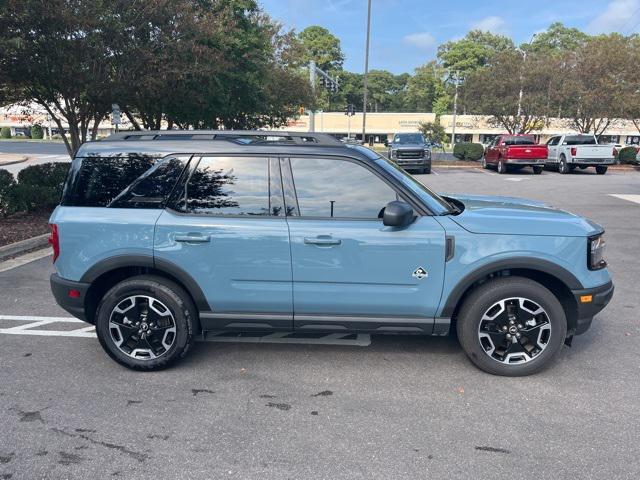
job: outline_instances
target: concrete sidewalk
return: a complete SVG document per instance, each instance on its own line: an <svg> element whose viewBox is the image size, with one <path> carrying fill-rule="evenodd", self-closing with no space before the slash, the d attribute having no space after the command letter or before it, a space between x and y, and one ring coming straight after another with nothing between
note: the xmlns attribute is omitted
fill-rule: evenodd
<svg viewBox="0 0 640 480"><path fill-rule="evenodd" d="M0 153L0 167L2 166L15 164L24 162L28 160L27 156L19 154L10 154Z"/></svg>

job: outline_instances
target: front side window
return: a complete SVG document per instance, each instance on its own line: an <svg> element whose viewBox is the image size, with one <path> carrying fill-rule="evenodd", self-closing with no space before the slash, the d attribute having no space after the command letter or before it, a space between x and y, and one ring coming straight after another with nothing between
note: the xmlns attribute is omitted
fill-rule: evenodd
<svg viewBox="0 0 640 480"><path fill-rule="evenodd" d="M248 216L279 216L284 215L281 193L281 188L274 192L270 185L270 171L272 162L267 158L231 157L202 157L190 176L176 204L177 210L187 213L219 215Z"/></svg>
<svg viewBox="0 0 640 480"><path fill-rule="evenodd" d="M292 158L290 162L293 176L293 188L296 193L297 201L293 212L303 217L371 219L381 218L381 213L386 204L398 198L395 191L382 180L365 167L351 161L335 159L305 158Z"/></svg>

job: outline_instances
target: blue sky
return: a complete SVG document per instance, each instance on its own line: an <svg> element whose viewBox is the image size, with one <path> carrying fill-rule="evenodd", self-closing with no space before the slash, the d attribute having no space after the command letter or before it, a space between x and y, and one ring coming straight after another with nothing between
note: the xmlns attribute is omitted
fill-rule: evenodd
<svg viewBox="0 0 640 480"><path fill-rule="evenodd" d="M545 30L551 22L560 21L566 25L579 28L590 33L607 33L616 31L625 34L640 32L640 0L513 0L509 1L487 0L372 0L372 25L370 69L386 69L395 73L412 72L414 68L434 58L438 44L464 36L468 30L475 28L508 35L517 43L527 42L535 32ZM345 69L357 72L363 72L367 0L258 0L264 9L287 27L301 30L310 25L322 25L340 38L346 56Z"/></svg>

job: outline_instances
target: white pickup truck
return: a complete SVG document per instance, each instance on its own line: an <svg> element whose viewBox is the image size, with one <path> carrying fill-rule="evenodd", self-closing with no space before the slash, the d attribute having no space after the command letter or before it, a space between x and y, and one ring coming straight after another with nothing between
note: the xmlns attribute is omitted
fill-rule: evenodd
<svg viewBox="0 0 640 480"><path fill-rule="evenodd" d="M592 135L561 135L550 138L547 143L548 151L547 161L546 165L556 167L560 173L565 174L572 171L577 167L584 169L591 166L595 167L597 174L605 174L609 165L615 164L615 155L613 145L599 145L596 137Z"/></svg>

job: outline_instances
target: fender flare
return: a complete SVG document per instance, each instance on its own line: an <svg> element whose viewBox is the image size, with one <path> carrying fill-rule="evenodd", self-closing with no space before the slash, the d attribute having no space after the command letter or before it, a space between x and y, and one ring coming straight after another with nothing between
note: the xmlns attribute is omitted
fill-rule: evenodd
<svg viewBox="0 0 640 480"><path fill-rule="evenodd" d="M92 283L98 278L106 273L120 268L131 267L144 267L158 270L176 279L187 291L192 297L199 312L209 311L210 307L202 290L198 284L189 273L173 263L167 260L155 258L151 255L135 254L137 255L119 255L106 258L97 263L84 273L80 281L84 283Z"/></svg>
<svg viewBox="0 0 640 480"><path fill-rule="evenodd" d="M540 272L554 277L566 285L569 290L577 290L585 288L575 275L564 268L552 262L546 260L524 257L504 259L492 262L477 268L463 277L450 292L441 310L440 317L446 318L450 318L453 314L457 305L464 294L473 284L490 274L505 270L522 269L530 270Z"/></svg>

